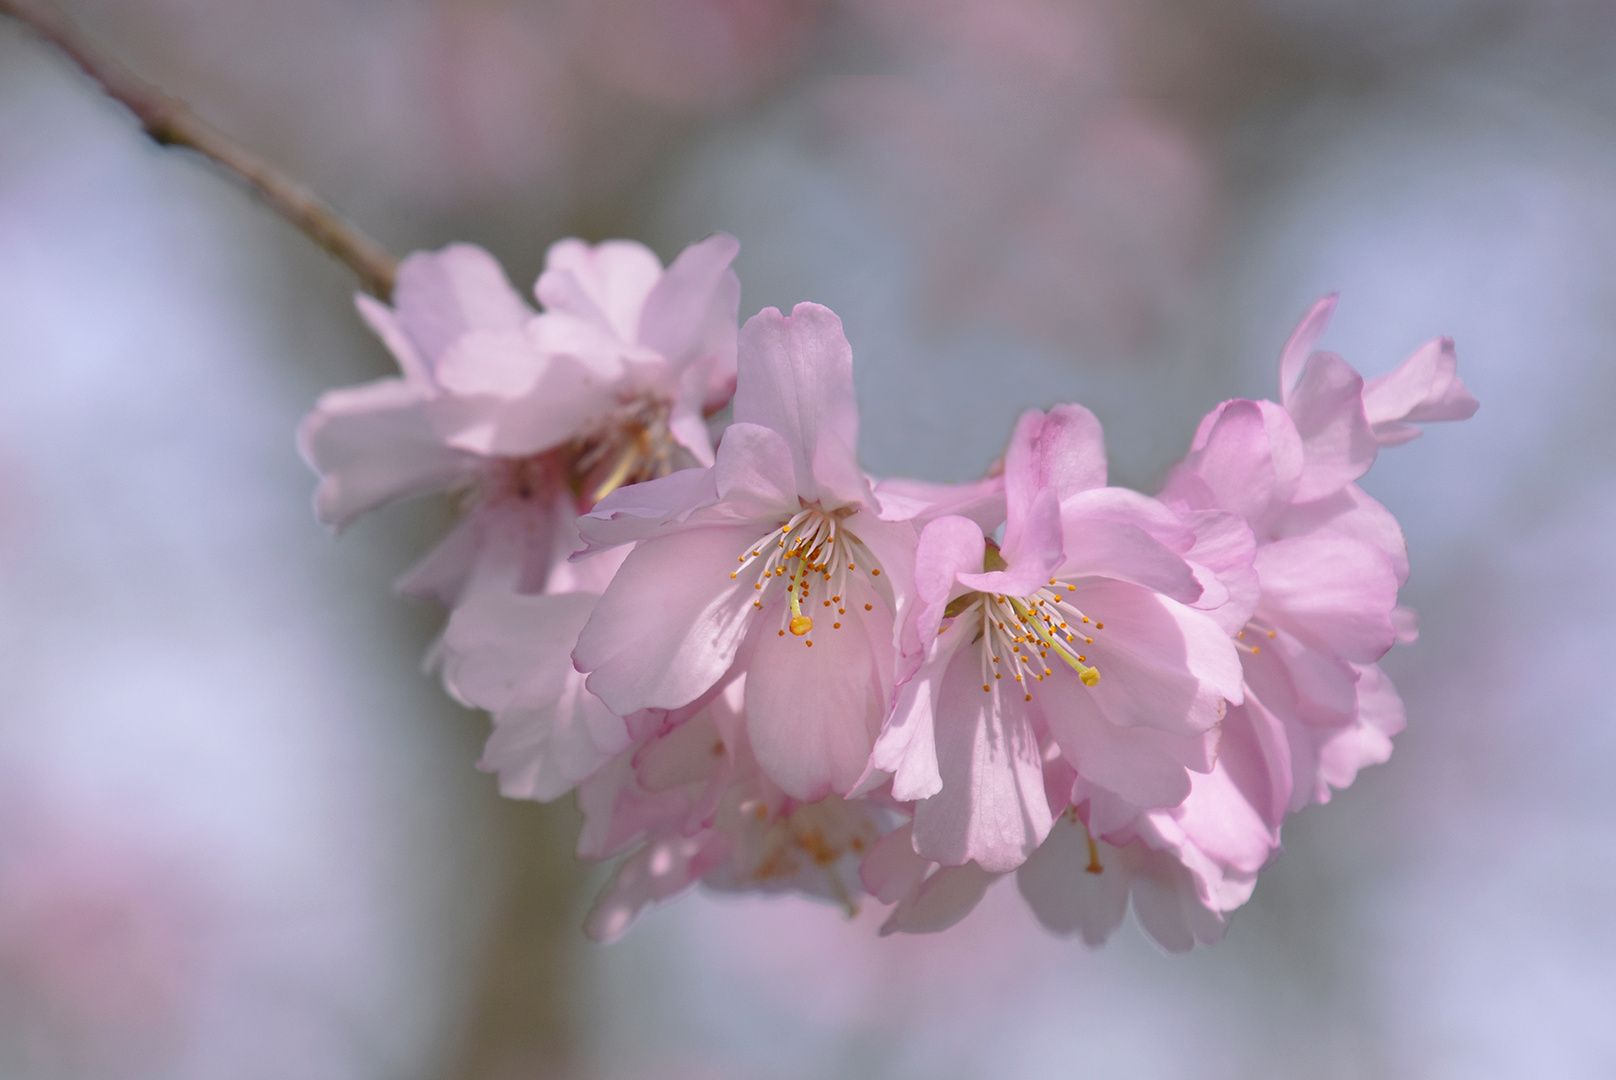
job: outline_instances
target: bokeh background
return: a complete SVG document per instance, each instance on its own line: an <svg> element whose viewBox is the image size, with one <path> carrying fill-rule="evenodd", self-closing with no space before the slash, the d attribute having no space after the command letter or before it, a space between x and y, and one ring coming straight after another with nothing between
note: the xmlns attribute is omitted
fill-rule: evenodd
<svg viewBox="0 0 1616 1080"><path fill-rule="evenodd" d="M315 525L291 430L321 390L386 374L389 360L352 313L348 275L199 160L145 143L128 116L17 27L0 23L0 1077L795 1080L811 1078L1500 1078L1616 1076L1616 203L1616 8L1595 0L73 0L67 9L116 54L315 187L397 252L469 239L491 248L526 288L555 238L635 236L667 257L716 228L741 239L742 314L811 298L840 312L856 351L867 468L949 481L980 474L1022 408L1077 399L1106 423L1114 480L1151 490L1217 400L1274 394L1278 348L1313 298L1343 293L1326 345L1378 375L1436 333L1452 334L1481 413L1384 455L1365 485L1404 521L1423 636L1387 659L1411 717L1393 760L1286 827L1286 846L1219 947L1169 958L1128 924L1098 953L1043 933L1007 884L942 937L876 940L877 908L854 920L809 901L689 896L651 914L618 946L590 946L577 927L601 871L572 860L573 806L505 803L474 766L487 721L448 702L419 665L440 613L393 597L389 586L445 525L432 501L387 510L335 539Z"/></svg>

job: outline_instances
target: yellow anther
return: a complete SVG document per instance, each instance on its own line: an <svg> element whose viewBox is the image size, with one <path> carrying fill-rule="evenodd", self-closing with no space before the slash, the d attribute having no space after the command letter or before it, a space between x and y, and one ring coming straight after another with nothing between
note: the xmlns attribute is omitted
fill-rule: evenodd
<svg viewBox="0 0 1616 1080"><path fill-rule="evenodd" d="M791 618L788 625L792 634L800 637L808 633L813 627L813 620L805 615L797 614Z"/></svg>

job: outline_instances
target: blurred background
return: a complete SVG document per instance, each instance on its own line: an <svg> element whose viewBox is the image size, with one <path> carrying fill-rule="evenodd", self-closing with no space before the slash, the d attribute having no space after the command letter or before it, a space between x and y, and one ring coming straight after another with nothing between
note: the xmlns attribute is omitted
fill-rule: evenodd
<svg viewBox="0 0 1616 1080"><path fill-rule="evenodd" d="M1616 1076L1616 699L1616 81L1616 8L1597 0L72 0L68 10L112 52L317 189L396 252L470 239L493 250L525 290L557 237L639 237L666 257L718 228L741 239L742 313L814 299L839 311L856 352L867 468L949 481L980 475L1022 408L1077 399L1106 422L1114 481L1152 490L1208 408L1228 396L1273 396L1279 346L1314 298L1343 293L1326 345L1374 376L1438 333L1452 334L1481 413L1384 455L1366 484L1405 524L1423 637L1387 659L1411 718L1392 761L1286 827L1286 848L1219 947L1169 958L1128 924L1098 953L1044 934L1007 883L943 937L877 940L878 907L854 920L805 900L691 896L652 913L618 946L588 945L578 925L602 871L573 861L574 807L503 802L474 766L487 721L448 702L419 664L442 616L389 590L447 521L435 502L391 508L335 539L315 524L291 431L321 390L387 374L390 361L353 314L348 274L197 159L150 146L125 113L13 24L0 34L0 1077L796 1080L811 1078L1494 1078Z"/></svg>

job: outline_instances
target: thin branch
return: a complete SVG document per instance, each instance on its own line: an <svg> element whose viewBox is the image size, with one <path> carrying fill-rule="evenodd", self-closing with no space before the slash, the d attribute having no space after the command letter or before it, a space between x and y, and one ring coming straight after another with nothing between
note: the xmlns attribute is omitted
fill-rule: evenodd
<svg viewBox="0 0 1616 1080"><path fill-rule="evenodd" d="M112 97L131 109L148 135L160 145L188 147L217 163L257 194L269 206L357 274L364 289L383 300L390 298L396 273L396 260L375 242L341 218L308 188L235 143L231 138L196 115L190 107L143 80L100 49L66 16L42 0L0 0L0 14L12 16L63 52Z"/></svg>

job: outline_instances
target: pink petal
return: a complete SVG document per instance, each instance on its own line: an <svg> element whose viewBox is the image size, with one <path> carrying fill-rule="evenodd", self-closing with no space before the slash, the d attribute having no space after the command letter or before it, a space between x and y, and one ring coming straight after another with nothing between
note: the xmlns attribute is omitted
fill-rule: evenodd
<svg viewBox="0 0 1616 1080"><path fill-rule="evenodd" d="M860 880L865 889L882 904L895 904L919 886L931 864L913 850L910 824L905 823L885 835L872 846L860 863Z"/></svg>
<svg viewBox="0 0 1616 1080"><path fill-rule="evenodd" d="M973 860L990 873L1002 873L1018 867L1047 835L1052 821L1043 786L1043 763L1039 744L1022 706L1019 684L983 693L978 649L958 649L943 678L935 724L936 759L942 782L940 792L916 804L914 823L915 848L922 856L953 867Z"/></svg>
<svg viewBox="0 0 1616 1080"><path fill-rule="evenodd" d="M324 393L298 430L298 446L306 461L322 476L315 498L316 513L323 522L342 527L364 512L395 499L449 487L474 476L481 465L476 457L446 446L433 424L434 403L422 397L420 390L396 378Z"/></svg>
<svg viewBox="0 0 1616 1080"><path fill-rule="evenodd" d="M1141 926L1152 939L1165 950L1175 953L1187 952L1198 942L1211 945L1221 938L1225 925L1218 913L1208 911L1199 901L1196 883L1188 870L1167 853L1152 851L1142 860L1133 880L1133 908Z"/></svg>
<svg viewBox="0 0 1616 1080"><path fill-rule="evenodd" d="M1395 445L1412 440L1421 433L1413 423L1467 419L1477 411L1479 403L1457 376L1454 344L1451 338L1442 337L1425 344L1393 372L1369 381L1364 389L1364 409L1375 436L1382 445Z"/></svg>
<svg viewBox="0 0 1616 1080"><path fill-rule="evenodd" d="M943 785L938 764L934 720L939 704L942 678L965 633L963 626L955 626L937 642L933 660L922 665L899 689L893 709L873 747L866 773L852 794L863 794L878 787L883 777L891 777L893 798L904 803L936 795Z"/></svg>
<svg viewBox="0 0 1616 1080"><path fill-rule="evenodd" d="M759 538L755 526L694 529L641 542L626 559L580 635L573 657L579 669L591 673L587 686L620 716L645 708L676 708L694 700L726 674L743 638L753 609L751 583L730 576L739 559Z"/></svg>
<svg viewBox="0 0 1616 1080"><path fill-rule="evenodd" d="M675 370L709 360L708 380L732 381L736 372L737 322L740 285L731 267L740 243L726 234L715 234L681 252L651 290L640 313L635 340L659 352ZM698 410L704 402L697 400Z"/></svg>
<svg viewBox="0 0 1616 1080"><path fill-rule="evenodd" d="M1332 293L1316 302L1298 325L1282 351L1280 367L1281 400L1288 405L1292 393L1307 361L1327 327L1337 303L1338 294Z"/></svg>
<svg viewBox="0 0 1616 1080"><path fill-rule="evenodd" d="M495 725L479 767L499 774L501 792L508 797L550 800L566 792L629 744L628 726L585 689L583 676L572 667L568 653L593 607L592 595L524 596L506 592L482 591L471 594L453 613L441 644L444 683L462 702L493 712Z"/></svg>
<svg viewBox="0 0 1616 1080"><path fill-rule="evenodd" d="M396 360L407 383L423 391L434 389L435 382L431 367L397 319L393 310L373 297L361 293L354 296L356 307L361 317L380 338Z"/></svg>
<svg viewBox="0 0 1616 1080"><path fill-rule="evenodd" d="M814 627L804 636L776 633L785 624L785 601L778 597L759 613L755 653L751 657L746 686L746 709L750 742L761 769L787 794L806 803L816 801L831 792L847 793L863 775L876 736L890 706L893 674L892 617L881 597L858 576L850 576L845 584L846 616L814 615Z"/></svg>
<svg viewBox="0 0 1616 1080"><path fill-rule="evenodd" d="M915 933L940 932L956 924L972 911L998 876L972 864L941 868L920 884L913 894L898 905L881 927L880 934L886 936L896 932Z"/></svg>
<svg viewBox="0 0 1616 1080"><path fill-rule="evenodd" d="M576 554L580 556L649 537L687 522L693 514L716 503L719 497L712 469L687 469L645 482L617 489L598 502L590 513L577 518L577 527L583 546Z"/></svg>
<svg viewBox="0 0 1616 1080"><path fill-rule="evenodd" d="M942 484L899 478L883 480L875 484L875 494L880 506L880 516L887 521L907 520L922 528L931 521L946 515L961 516L975 522L984 533L991 533L1006 520L1002 475L964 484Z"/></svg>
<svg viewBox="0 0 1616 1080"><path fill-rule="evenodd" d="M1368 543L1383 553L1391 563L1399 586L1406 582L1409 570L1406 543L1399 524L1390 512L1355 484L1350 484L1326 498L1287 508L1274 520L1271 531L1273 539L1299 537L1318 532L1353 538Z"/></svg>
<svg viewBox="0 0 1616 1080"><path fill-rule="evenodd" d="M1304 368L1300 382L1285 404L1303 444L1304 467L1293 500L1301 503L1324 497L1363 475L1374 462L1379 445L1365 418L1362 399L1363 380L1342 358L1330 353L1315 353Z"/></svg>
<svg viewBox="0 0 1616 1080"><path fill-rule="evenodd" d="M1260 583L1254 567L1255 539L1246 519L1227 510L1184 511L1183 521L1193 529L1194 541L1186 556L1194 568L1203 588L1203 595L1192 606L1208 613L1228 635L1239 631L1255 612L1260 598Z"/></svg>
<svg viewBox="0 0 1616 1080"><path fill-rule="evenodd" d="M1117 725L1154 727L1188 736L1204 731L1217 723L1222 699L1241 700L1243 679L1238 650L1211 618L1139 586L1101 579L1086 579L1067 595L1071 603L1105 629L1093 625L1072 627L1078 641L1073 645L1100 673L1097 685L1076 692Z"/></svg>
<svg viewBox="0 0 1616 1080"><path fill-rule="evenodd" d="M980 572L987 543L978 525L962 517L946 516L932 521L920 534L914 556L914 577L918 610L917 614L918 646L927 650L939 630L947 603L955 591L957 578L962 575Z"/></svg>
<svg viewBox="0 0 1616 1080"><path fill-rule="evenodd" d="M1126 914L1131 876L1129 855L1102 840L1095 843L1102 871L1089 873L1088 835L1083 824L1064 814L1054 825L1045 841L1017 871L1017 887L1040 922L1052 932L1064 936L1079 934L1088 946L1100 946L1115 931Z"/></svg>
<svg viewBox="0 0 1616 1080"><path fill-rule="evenodd" d="M719 833L705 832L694 837L675 836L659 837L626 859L619 867L592 907L585 920L584 931L593 940L607 944L620 939L648 905L678 895L719 865L728 854L729 844Z"/></svg>
<svg viewBox="0 0 1616 1080"><path fill-rule="evenodd" d="M726 428L718 450L713 475L719 499L725 510L738 516L762 518L782 514L788 520L800 507L791 451L784 437L770 428L748 422L736 422Z"/></svg>
<svg viewBox="0 0 1616 1080"><path fill-rule="evenodd" d="M461 338L444 357L446 389L464 395L481 395L476 421L465 425L448 440L452 446L488 456L519 457L539 453L586 434L616 403L615 387L569 356L537 357L520 336L508 335L501 347L535 359L524 375L516 361L506 375L496 372L499 350L487 335L474 334ZM481 370L474 374L466 369L475 366Z"/></svg>
<svg viewBox="0 0 1616 1080"><path fill-rule="evenodd" d="M1329 801L1329 787L1342 788L1350 785L1361 768L1388 760L1392 751L1392 738L1406 727L1406 714L1401 699L1391 681L1376 664L1360 668L1358 714L1353 725L1341 729L1319 747L1319 802Z"/></svg>
<svg viewBox="0 0 1616 1080"><path fill-rule="evenodd" d="M1187 604L1198 601L1204 590L1194 571L1182 556L1169 549L1137 525L1089 517L1074 511L1070 501L1062 507L1066 560L1059 568L1062 574L1074 577L1102 577L1135 583Z"/></svg>
<svg viewBox="0 0 1616 1080"><path fill-rule="evenodd" d="M546 267L535 285L536 296L546 309L570 313L609 329L624 343L633 343L646 299L662 275L662 266L655 254L639 243L617 239L592 246L574 238L553 243L546 256Z"/></svg>
<svg viewBox="0 0 1616 1080"><path fill-rule="evenodd" d="M852 353L837 315L818 304L800 303L788 318L773 308L766 308L747 322L740 333L740 367L734 405L735 420L767 426L783 436L792 454L798 494L810 503L828 496L845 503L860 500L858 491L833 490L822 493L816 469L827 469L838 483L860 474L853 454L857 444L858 418L852 378Z"/></svg>
<svg viewBox="0 0 1616 1080"><path fill-rule="evenodd" d="M1016 526L1013 530L1007 527L1002 554L1009 566L1001 571L958 574L958 580L969 588L979 591L1017 596L1031 595L1046 584L1050 576L1063 562L1063 538L1060 506L1053 488L1042 488L1022 511L1017 512L1013 506L1010 520Z"/></svg>
<svg viewBox="0 0 1616 1080"><path fill-rule="evenodd" d="M401 262L392 298L396 322L402 327L427 363L433 365L456 339L471 330L518 330L534 313L510 285L500 264L486 251L470 244L453 244L437 252L416 252Z"/></svg>
<svg viewBox="0 0 1616 1080"><path fill-rule="evenodd" d="M1341 659L1367 663L1378 659L1395 641L1396 631L1390 615L1396 603L1396 575L1384 554L1364 542L1327 534L1316 534L1277 541L1258 548L1255 563L1264 590L1260 613L1307 644Z"/></svg>

